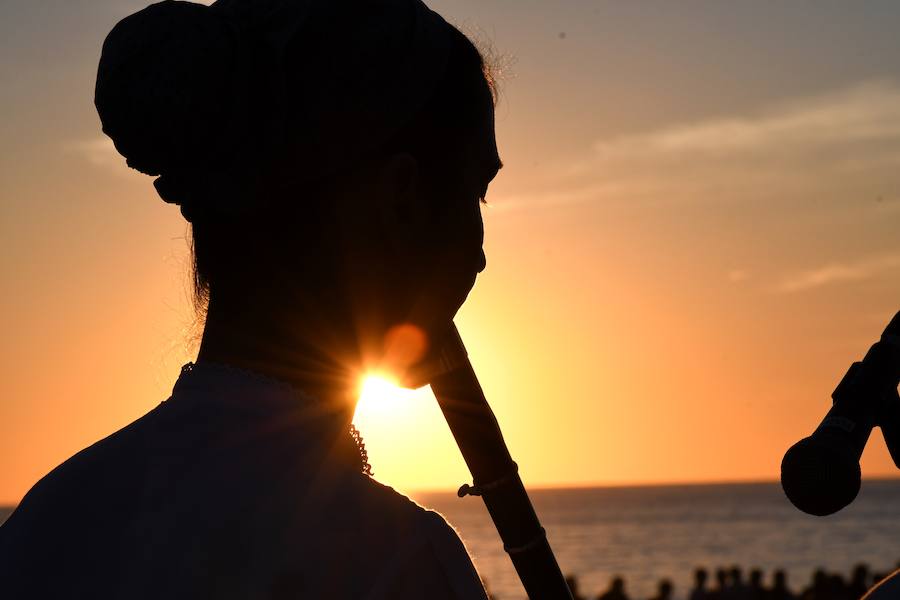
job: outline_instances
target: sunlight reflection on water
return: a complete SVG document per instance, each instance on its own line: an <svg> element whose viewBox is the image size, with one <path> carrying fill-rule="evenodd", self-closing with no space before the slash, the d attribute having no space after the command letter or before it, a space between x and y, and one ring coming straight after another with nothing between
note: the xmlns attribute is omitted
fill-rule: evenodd
<svg viewBox="0 0 900 600"><path fill-rule="evenodd" d="M868 562L875 571L891 570L900 558L900 481L866 481L856 501L847 509L832 517L818 518L802 514L789 504L777 483L551 490L536 490L530 494L564 572L577 574L584 594L593 596L605 588L614 573L625 575L628 594L638 598L652 596L659 578L668 577L675 583L675 598L686 597L694 568L740 565L746 574L754 566L764 570L767 584L774 568L786 569L790 587L796 591L807 584L814 568L821 567L847 574L857 562ZM416 494L415 500L442 513L458 529L491 591L504 600L525 596L481 501L471 498L460 500L452 492Z"/></svg>

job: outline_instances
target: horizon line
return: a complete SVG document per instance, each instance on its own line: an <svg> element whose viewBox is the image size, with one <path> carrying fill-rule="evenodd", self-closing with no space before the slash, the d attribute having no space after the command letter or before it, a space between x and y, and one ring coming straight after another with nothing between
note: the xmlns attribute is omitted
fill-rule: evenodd
<svg viewBox="0 0 900 600"><path fill-rule="evenodd" d="M746 479L667 481L657 482L598 482L576 483L557 483L525 485L527 491L548 491L592 489L645 488L718 486L741 485L780 484L780 479ZM426 494L451 492L455 494L458 488L413 488L409 489L409 494ZM894 476L876 475L862 478L862 483L871 482L900 481L900 475Z"/></svg>

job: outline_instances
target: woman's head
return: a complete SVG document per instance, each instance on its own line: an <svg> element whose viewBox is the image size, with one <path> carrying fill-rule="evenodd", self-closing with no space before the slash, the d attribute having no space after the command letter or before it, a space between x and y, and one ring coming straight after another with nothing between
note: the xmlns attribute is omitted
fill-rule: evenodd
<svg viewBox="0 0 900 600"><path fill-rule="evenodd" d="M118 25L106 42L98 80L97 103L105 129L132 166L159 177L155 185L165 200L180 204L193 229L194 272L198 299L242 311L294 312L297 319L315 318L328 333L354 342L371 355L391 327L407 322L430 334L451 320L483 265L480 200L500 164L493 132L493 84L479 52L466 37L415 0L368 2L269 2L264 10L250 0L220 0L211 7L179 2L164 2L136 21Z"/></svg>

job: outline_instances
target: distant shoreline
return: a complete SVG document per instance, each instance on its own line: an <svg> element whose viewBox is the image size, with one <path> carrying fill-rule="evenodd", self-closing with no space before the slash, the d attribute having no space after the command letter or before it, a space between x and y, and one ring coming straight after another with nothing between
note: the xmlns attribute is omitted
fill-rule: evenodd
<svg viewBox="0 0 900 600"><path fill-rule="evenodd" d="M613 489L644 489L649 488L666 489L691 487L695 488L747 486L764 485L780 485L780 480L776 479L762 480L749 480L709 481L698 481L651 483L622 483L548 484L544 485L540 484L530 485L526 483L526 487L529 492L536 491L549 491ZM457 488L433 488L413 489L408 492L413 495L443 494L449 492L456 493ZM863 486L868 482L885 482L900 481L900 476L894 477L876 476L878 477L862 477Z"/></svg>

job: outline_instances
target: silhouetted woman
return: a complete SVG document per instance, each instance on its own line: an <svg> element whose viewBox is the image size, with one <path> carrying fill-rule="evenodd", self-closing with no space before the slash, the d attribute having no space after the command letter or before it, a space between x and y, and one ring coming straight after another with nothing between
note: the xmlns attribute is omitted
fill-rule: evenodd
<svg viewBox="0 0 900 600"><path fill-rule="evenodd" d="M442 518L368 477L365 456L350 425L360 372L385 363L399 373L427 360L484 266L480 202L500 165L493 130L493 88L478 50L461 34L418 0L219 0L211 6L169 1L153 5L119 22L103 44L95 99L103 128L132 168L155 177L154 185L164 201L178 205L191 227L197 302L207 313L197 363L185 365L170 398L139 420L72 457L36 484L0 531L0 594L9 598L285 599L290 598L485 598L483 587L459 538Z"/></svg>

